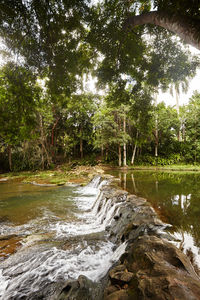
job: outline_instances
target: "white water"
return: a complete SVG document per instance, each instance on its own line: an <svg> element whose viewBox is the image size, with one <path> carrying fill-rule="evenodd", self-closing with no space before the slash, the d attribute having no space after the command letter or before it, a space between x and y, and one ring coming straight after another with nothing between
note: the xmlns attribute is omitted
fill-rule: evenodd
<svg viewBox="0 0 200 300"><path fill-rule="evenodd" d="M77 279L80 274L84 275L94 281L96 281L106 274L107 271L111 266L121 255L125 250L126 245L122 244L113 252L114 244L108 241L104 232L105 227L109 225L113 217L116 213L121 203L111 203L111 201L107 201L100 189L102 186L108 183L105 181L100 182L100 177L95 177L89 185L83 188L78 188L78 193L74 199L79 210L77 222L67 223L63 221L58 221L53 224L49 224L48 230L58 239L67 240L68 244L65 250L52 244L34 245L30 248L28 243L25 242L23 247L16 253L0 264L0 300L20 299L24 295L26 299L31 299L32 293L42 289L44 285L52 282L56 282L60 280ZM25 227L31 227L30 223Z"/></svg>

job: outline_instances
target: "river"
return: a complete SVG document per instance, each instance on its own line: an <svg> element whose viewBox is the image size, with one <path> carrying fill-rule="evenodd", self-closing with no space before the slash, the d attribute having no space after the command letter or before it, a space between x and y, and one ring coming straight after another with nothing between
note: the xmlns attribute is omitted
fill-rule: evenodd
<svg viewBox="0 0 200 300"><path fill-rule="evenodd" d="M199 270L200 268L200 228L199 224L200 220L200 172L152 171L148 170L120 171L113 170L108 173L118 178L118 185L129 192L135 194L148 200L160 216L161 220L172 225L170 231L177 240L175 243L181 250L189 256L198 274L200 274Z"/></svg>
<svg viewBox="0 0 200 300"><path fill-rule="evenodd" d="M103 180L99 177L95 177L86 187L73 186L53 187L38 186L14 182L0 182L0 299L4 300L17 299L49 299L53 295L58 284L64 282L68 279L77 279L80 274L85 275L96 282L104 275L112 264L118 259L125 249L123 244L117 248L108 238L105 229L110 223L116 210L116 206L110 206L102 201L100 190L101 186L109 184L107 180ZM108 173L118 178L118 185L129 192L145 198L150 202L164 222L171 224L170 232L175 237L173 242L189 256L198 273L200 262L200 229L199 225L200 213L200 173L136 171L131 172L109 171Z"/></svg>

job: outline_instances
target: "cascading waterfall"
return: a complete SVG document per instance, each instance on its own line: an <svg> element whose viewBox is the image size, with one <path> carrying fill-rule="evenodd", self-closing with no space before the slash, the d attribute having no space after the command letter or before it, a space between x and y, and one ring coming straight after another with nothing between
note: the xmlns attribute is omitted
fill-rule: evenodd
<svg viewBox="0 0 200 300"><path fill-rule="evenodd" d="M114 252L113 249L117 247L108 240L107 234L105 230L110 224L124 199L113 201L100 189L109 183L108 181L102 180L100 176L96 176L87 186L76 188L74 200L76 203L78 210L76 214L77 220L69 223L64 220L60 220L48 225L48 232L53 238L46 243L36 243L29 247L25 242L17 252L9 257L0 264L0 299L4 300L15 299L35 299L35 293L56 282L63 281L70 279L76 279L81 274L86 276L91 280L96 281L106 274L111 265L118 260L121 255L125 250L126 244L120 244ZM42 299L47 299L44 294Z"/></svg>

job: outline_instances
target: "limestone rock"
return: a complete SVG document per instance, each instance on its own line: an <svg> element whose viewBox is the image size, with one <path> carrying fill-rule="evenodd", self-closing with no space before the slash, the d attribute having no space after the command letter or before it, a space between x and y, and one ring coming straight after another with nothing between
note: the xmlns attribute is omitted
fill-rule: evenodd
<svg viewBox="0 0 200 300"><path fill-rule="evenodd" d="M63 288L60 294L56 299L57 300L98 300L103 299L103 291L101 285L93 282L86 277L81 275L82 276L79 276L78 280L72 281L68 281Z"/></svg>
<svg viewBox="0 0 200 300"><path fill-rule="evenodd" d="M163 300L167 299L172 300L178 299L185 300L196 300L200 299L200 281L193 268L188 258L177 248L168 242L154 236L142 236L132 243L128 251L128 255L124 261L124 264L128 270L134 273L134 279L136 283L136 286L129 286L129 290L135 289L137 285L138 291L141 295L139 299L148 299Z"/></svg>
<svg viewBox="0 0 200 300"><path fill-rule="evenodd" d="M104 297L104 300L128 300L132 299L128 296L127 291L122 289L122 290L117 291L109 295Z"/></svg>
<svg viewBox="0 0 200 300"><path fill-rule="evenodd" d="M133 277L133 273L127 271L126 267L123 265L119 265L112 269L109 273L110 278L112 283L115 283L120 285L123 284L130 282Z"/></svg>

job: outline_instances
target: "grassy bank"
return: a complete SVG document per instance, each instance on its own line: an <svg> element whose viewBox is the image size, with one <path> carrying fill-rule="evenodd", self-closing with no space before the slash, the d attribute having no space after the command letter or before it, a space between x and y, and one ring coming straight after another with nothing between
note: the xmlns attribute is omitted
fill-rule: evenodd
<svg viewBox="0 0 200 300"><path fill-rule="evenodd" d="M81 166L73 167L68 164L64 164L52 170L36 171L13 172L5 173L0 175L0 181L14 180L26 183L48 184L59 185L71 184L74 183L84 185L88 183L95 174L102 174L104 170L98 166Z"/></svg>
<svg viewBox="0 0 200 300"><path fill-rule="evenodd" d="M163 170L180 171L200 171L200 165L184 164L176 164L172 165L168 165L160 166L161 165L156 166L138 165L132 166L128 166L128 169L141 169L158 170Z"/></svg>
<svg viewBox="0 0 200 300"><path fill-rule="evenodd" d="M128 166L119 168L119 167L113 165L109 165L85 166L75 166L75 167L71 164L65 164L58 166L54 170L35 171L12 172L0 174L0 181L14 180L26 183L48 184L57 185L65 185L74 183L84 185L88 183L94 175L98 174L102 174L108 170L113 169L117 169L129 171L136 170L150 170L157 171L155 170L168 171L177 171L192 172L190 171L200 172L200 165L183 165L178 164L161 166L154 166L140 165Z"/></svg>

